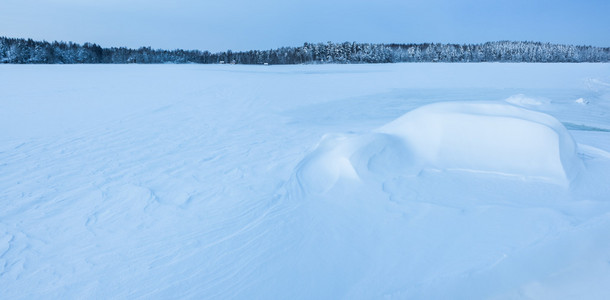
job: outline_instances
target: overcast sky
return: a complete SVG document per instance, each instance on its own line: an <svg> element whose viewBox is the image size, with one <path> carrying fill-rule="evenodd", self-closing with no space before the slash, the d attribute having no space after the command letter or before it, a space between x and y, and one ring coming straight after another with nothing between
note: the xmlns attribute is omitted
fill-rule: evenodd
<svg viewBox="0 0 610 300"><path fill-rule="evenodd" d="M295 0L233 0L229 1L185 0L0 0L0 36L96 43L106 47L113 46L196 49L216 51L227 50L269 49L284 46L297 46L305 42L348 41L382 43L410 43L431 42L476 43L501 40L534 41L602 46L610 46L610 0L510 0L379 0L375 1L353 0Z"/></svg>

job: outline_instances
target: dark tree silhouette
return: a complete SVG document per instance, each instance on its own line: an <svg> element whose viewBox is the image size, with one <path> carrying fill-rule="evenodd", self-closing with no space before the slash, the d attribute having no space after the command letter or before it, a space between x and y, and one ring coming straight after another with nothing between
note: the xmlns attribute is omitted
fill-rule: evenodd
<svg viewBox="0 0 610 300"><path fill-rule="evenodd" d="M166 63L189 63L212 64L221 62L243 64L312 64L335 63L385 63L408 62L579 62L610 62L610 47L579 46L533 42L517 42L505 41L463 45L431 43L415 44L396 44L342 43L307 43L299 47L285 47L269 50L256 50L237 52L229 50L217 53L195 50L155 50L148 47L142 47L138 49L120 48L103 48L96 44L86 43L81 45L70 42L57 42L35 41L31 39L23 39L0 37L0 63L25 64L74 64L83 63L96 64L100 63L113 64L138 63L143 64Z"/></svg>

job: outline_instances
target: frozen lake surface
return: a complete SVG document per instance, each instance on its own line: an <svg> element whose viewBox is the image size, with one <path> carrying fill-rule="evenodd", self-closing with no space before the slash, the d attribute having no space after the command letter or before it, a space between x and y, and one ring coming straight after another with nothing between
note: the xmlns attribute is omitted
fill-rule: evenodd
<svg viewBox="0 0 610 300"><path fill-rule="evenodd" d="M0 65L0 299L228 299L369 299L373 298L416 299L610 299L610 120L610 64L484 64L408 64L261 66L219 65Z"/></svg>

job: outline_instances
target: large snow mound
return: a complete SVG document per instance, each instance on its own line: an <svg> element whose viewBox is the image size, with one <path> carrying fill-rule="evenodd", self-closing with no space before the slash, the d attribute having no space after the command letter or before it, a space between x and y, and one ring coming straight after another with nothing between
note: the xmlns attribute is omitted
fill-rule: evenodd
<svg viewBox="0 0 610 300"><path fill-rule="evenodd" d="M321 193L347 182L356 182L368 179L381 179L409 175L415 176L426 168L444 171L461 171L491 173L545 181L561 185L568 185L583 165L577 154L576 143L563 125L552 116L503 103L489 102L442 102L428 105L415 109L372 133L361 135L326 135L313 152L302 161L297 170L298 180L307 192Z"/></svg>

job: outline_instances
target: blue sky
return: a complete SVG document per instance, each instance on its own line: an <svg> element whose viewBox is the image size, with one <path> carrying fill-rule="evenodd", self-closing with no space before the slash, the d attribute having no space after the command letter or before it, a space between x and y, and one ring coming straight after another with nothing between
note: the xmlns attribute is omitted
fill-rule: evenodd
<svg viewBox="0 0 610 300"><path fill-rule="evenodd" d="M310 0L306 1L252 0L213 1L177 0L172 1L142 0L0 0L0 35L12 37L27 37L37 39L98 43L103 46L125 46L132 47L147 46L170 49L206 49L211 51L261 49L300 45L304 42L348 41L382 43L405 43L436 42L473 43L502 40L521 40L604 46L610 46L610 1L604 0L559 1L537 0L490 1L472 0L422 0L406 1L388 0L366 1L362 0L336 1Z"/></svg>

